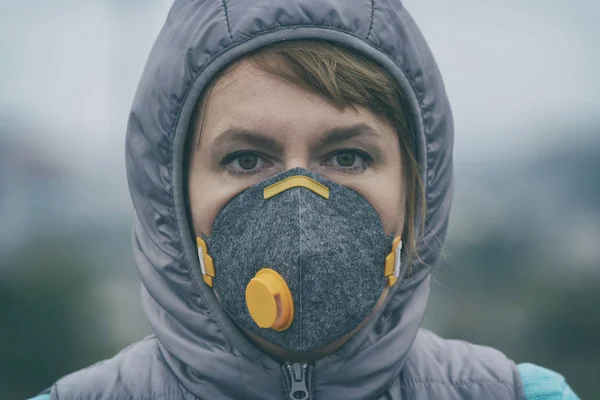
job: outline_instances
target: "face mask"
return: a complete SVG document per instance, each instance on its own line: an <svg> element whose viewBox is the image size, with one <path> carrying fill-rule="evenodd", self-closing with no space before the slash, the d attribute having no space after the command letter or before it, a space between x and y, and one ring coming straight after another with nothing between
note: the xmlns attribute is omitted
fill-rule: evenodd
<svg viewBox="0 0 600 400"><path fill-rule="evenodd" d="M386 285L392 285L399 279L401 244L400 237L386 236L378 214L364 198L352 190L327 180L305 169L297 168L282 173L243 191L226 205L215 220L211 237L197 239L200 261L205 282L213 287L225 311L240 325L272 343L291 351L309 351L338 339L355 329L373 310Z"/></svg>

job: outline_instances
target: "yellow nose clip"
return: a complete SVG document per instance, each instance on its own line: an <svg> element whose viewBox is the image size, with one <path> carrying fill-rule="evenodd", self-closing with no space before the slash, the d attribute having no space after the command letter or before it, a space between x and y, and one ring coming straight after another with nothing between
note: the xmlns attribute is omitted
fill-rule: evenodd
<svg viewBox="0 0 600 400"><path fill-rule="evenodd" d="M296 187L303 187L308 189L326 199L329 199L329 188L310 178L302 175L296 175L284 179L265 188L263 192L264 199L268 199L277 195L289 189Z"/></svg>
<svg viewBox="0 0 600 400"><path fill-rule="evenodd" d="M246 291L246 301L249 312L253 319L260 328L269 328L278 331L283 331L289 328L294 318L294 307L292 295L287 284L282 276L271 268L263 268L251 280L247 286Z"/></svg>

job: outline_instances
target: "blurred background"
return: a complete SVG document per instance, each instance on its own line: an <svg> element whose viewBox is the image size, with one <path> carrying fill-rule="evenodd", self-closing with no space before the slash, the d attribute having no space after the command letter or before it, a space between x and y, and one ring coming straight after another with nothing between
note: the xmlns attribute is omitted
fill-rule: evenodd
<svg viewBox="0 0 600 400"><path fill-rule="evenodd" d="M600 184L600 2L593 0L554 1L550 0L428 0L405 0L405 4L421 27L437 57L456 116L456 191L449 236L435 275L426 326L445 336L497 347L517 362L533 362L563 373L582 399L600 398ZM170 1L0 0L0 399L20 399L36 394L62 375L109 356L150 331L139 302L139 280L131 253L130 236L131 208L124 168L124 134L130 104L148 53L169 9Z"/></svg>

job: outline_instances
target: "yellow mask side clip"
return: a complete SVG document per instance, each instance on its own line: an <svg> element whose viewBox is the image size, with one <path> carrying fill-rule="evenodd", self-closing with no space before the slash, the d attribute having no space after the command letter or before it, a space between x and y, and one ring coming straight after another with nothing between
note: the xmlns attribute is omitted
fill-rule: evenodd
<svg viewBox="0 0 600 400"><path fill-rule="evenodd" d="M215 270L213 260L208 254L207 247L205 241L198 237L196 239L197 243L199 260L203 276L205 283L211 287L213 286L213 278L215 278Z"/></svg>
<svg viewBox="0 0 600 400"><path fill-rule="evenodd" d="M388 255L385 260L384 271L384 276L387 277L388 286L393 286L397 281L400 274L401 258L402 244L401 237L397 236L393 241L392 246L392 250Z"/></svg>

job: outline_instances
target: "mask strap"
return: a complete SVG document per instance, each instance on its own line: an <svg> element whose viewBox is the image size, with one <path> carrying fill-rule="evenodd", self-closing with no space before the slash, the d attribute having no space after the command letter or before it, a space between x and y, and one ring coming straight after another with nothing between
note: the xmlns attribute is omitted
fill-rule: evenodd
<svg viewBox="0 0 600 400"><path fill-rule="evenodd" d="M384 276L387 277L387 283L390 287L394 285L398 280L400 275L401 259L402 244L401 237L397 236L393 241L392 246L392 250L388 255L385 260L384 271Z"/></svg>
<svg viewBox="0 0 600 400"><path fill-rule="evenodd" d="M384 276L387 277L387 283L391 288L398 280L400 275L401 263L402 242L400 235L393 240L391 252L386 256L384 270ZM204 282L211 287L213 286L213 280L216 275L213 260L208 254L207 247L203 239L197 237L198 255Z"/></svg>

